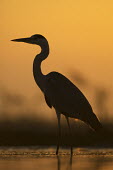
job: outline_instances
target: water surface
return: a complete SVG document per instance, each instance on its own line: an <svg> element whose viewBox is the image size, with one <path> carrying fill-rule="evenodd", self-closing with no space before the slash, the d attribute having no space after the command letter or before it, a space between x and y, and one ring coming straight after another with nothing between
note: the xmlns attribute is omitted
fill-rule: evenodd
<svg viewBox="0 0 113 170"><path fill-rule="evenodd" d="M7 147L1 147L0 150L0 170L26 170L24 169L31 170L87 170L85 169L94 170L112 170L113 168L113 149L103 149L81 148L75 148L74 151L73 157L70 156L70 150L68 149L60 149L60 153L58 157L55 154L55 148L53 147L49 148L45 147L41 148L37 147L26 147L28 148L22 147L15 147L11 148Z"/></svg>

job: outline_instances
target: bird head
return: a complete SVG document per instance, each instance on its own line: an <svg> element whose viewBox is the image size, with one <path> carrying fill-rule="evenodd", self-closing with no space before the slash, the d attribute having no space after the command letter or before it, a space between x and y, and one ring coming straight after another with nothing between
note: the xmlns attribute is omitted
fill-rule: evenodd
<svg viewBox="0 0 113 170"><path fill-rule="evenodd" d="M34 34L36 35L32 35L31 37L24 38L14 39L10 41L20 42L24 42L27 43L40 45L45 43L46 42L47 42L46 38L43 36L39 34Z"/></svg>

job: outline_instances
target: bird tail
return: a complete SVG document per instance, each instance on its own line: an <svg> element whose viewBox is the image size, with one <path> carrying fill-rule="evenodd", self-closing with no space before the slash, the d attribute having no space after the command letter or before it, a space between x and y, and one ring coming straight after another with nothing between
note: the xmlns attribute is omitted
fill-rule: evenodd
<svg viewBox="0 0 113 170"><path fill-rule="evenodd" d="M91 126L90 127L96 131L100 131L101 128L102 130L102 125L97 117L94 113L92 113L90 119L91 120L87 123Z"/></svg>

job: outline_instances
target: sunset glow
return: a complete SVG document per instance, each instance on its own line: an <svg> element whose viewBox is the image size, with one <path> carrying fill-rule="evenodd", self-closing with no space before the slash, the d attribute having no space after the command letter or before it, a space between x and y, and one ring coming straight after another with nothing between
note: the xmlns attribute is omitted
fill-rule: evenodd
<svg viewBox="0 0 113 170"><path fill-rule="evenodd" d="M35 95L36 93L41 95L40 91L37 87L34 81L32 73L32 66L33 60L36 54L40 52L40 47L22 43L15 43L10 41L11 39L18 38L27 37L37 33L44 35L48 39L50 46L50 54L48 58L42 65L42 69L44 74L55 70L64 74L69 78L76 83L70 75L74 75L74 72L80 72L91 85L99 88L108 89L108 91L113 92L113 32L113 1L111 0L88 1L88 0L71 1L69 0L65 1L63 0L59 1L53 0L46 1L42 0L28 0L30 1L22 0L18 1L12 0L5 0L0 2L0 6L1 34L1 39L0 52L1 50L0 81L1 82L0 89L5 88L12 92L17 92L24 96L31 97ZM88 86L84 88L80 86L89 99L93 104L95 103L92 98L93 92L88 90ZM109 96L111 97L109 105L112 107L111 104L113 100L113 96ZM37 101L39 100L37 97Z"/></svg>

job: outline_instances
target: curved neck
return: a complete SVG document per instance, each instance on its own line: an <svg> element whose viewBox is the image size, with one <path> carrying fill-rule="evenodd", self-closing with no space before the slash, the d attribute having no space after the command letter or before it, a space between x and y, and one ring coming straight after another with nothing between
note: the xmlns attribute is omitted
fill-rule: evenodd
<svg viewBox="0 0 113 170"><path fill-rule="evenodd" d="M49 45L47 41L47 39L45 43L41 43L41 41L39 45L41 48L41 53L36 56L35 59L38 55L38 60L40 58L41 61L45 60L48 56L49 54Z"/></svg>
<svg viewBox="0 0 113 170"><path fill-rule="evenodd" d="M41 70L41 62L47 58L49 53L49 46L47 41L44 43L37 44L40 45L41 49L41 53L37 55L36 56L33 63L33 72L34 78L36 83L43 92L44 92L45 86L45 74L44 76Z"/></svg>

